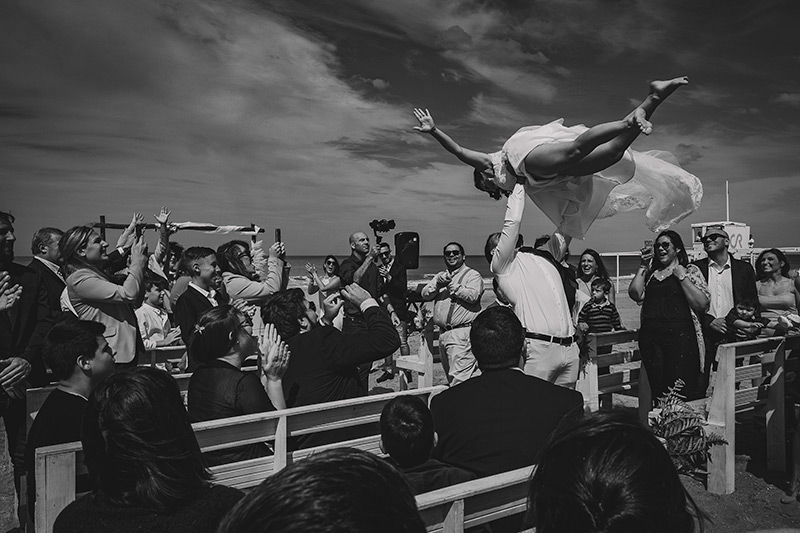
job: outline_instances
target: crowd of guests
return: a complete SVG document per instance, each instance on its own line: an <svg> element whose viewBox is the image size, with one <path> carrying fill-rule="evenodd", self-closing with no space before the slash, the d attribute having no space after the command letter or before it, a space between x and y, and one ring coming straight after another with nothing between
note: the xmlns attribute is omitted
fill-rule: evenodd
<svg viewBox="0 0 800 533"><path fill-rule="evenodd" d="M427 405L414 396L399 396L387 404L379 420L383 448L389 462L350 449L319 454L273 476L248 495L212 484L207 467L272 455L264 442L201 454L190 423L366 396L370 371L381 371L380 381L393 378L392 356L410 354L407 266L386 241L373 245L365 232L350 235L350 257L326 256L320 273L307 263L308 289L289 288L284 242L267 248L234 239L215 249L172 243L168 209L156 214L160 237L152 255L142 234L143 218L136 213L112 251L96 228L39 229L32 239L33 261L27 267L14 263L14 216L0 211L0 399L17 489L27 472L28 515L19 520L30 523L35 503L34 449L41 446L82 440L89 474L77 487L91 492L70 505L58 518L55 531L215 531L310 531L337 516L345 531L385 530L420 531L422 527L412 495L538 463L531 485L529 521L542 531L626 531L663 513L664 531L689 531L703 527L702 514L687 496L663 447L638 423L611 417L583 420L583 398L575 388L584 335L622 329L611 279L598 252L587 248L578 258L576 269L567 262L570 238L557 232L525 247L519 231L524 208L524 188L518 183L510 193L502 231L488 236L483 253L492 270L497 303L483 307L484 279L468 262L464 246L454 241L442 246L444 266L417 294L419 301L431 301L448 387ZM639 344L655 398L681 379L689 399L704 395L718 344L763 335L782 335L796 330L800 282L790 276L787 258L776 248L761 252L754 268L729 254L730 239L723 229L710 229L702 238L708 258L690 264L680 235L667 229L643 253L628 294L642 305ZM186 348L178 368L192 373L185 405L169 372L136 366L148 351L177 344ZM347 428L293 439L290 446L306 448L357 438L370 428ZM25 388L52 382L57 383L26 435ZM663 501L645 487L633 487L621 502L622 487L638 476L665 479ZM512 520L493 525L496 531L520 529L522 522ZM299 517L309 500L319 502L318 509ZM249 357L257 370L243 371Z"/></svg>

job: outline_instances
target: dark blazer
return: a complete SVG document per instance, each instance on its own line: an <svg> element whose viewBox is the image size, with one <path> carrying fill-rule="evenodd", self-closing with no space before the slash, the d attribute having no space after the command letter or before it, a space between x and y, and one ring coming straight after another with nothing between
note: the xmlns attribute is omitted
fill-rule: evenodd
<svg viewBox="0 0 800 533"><path fill-rule="evenodd" d="M754 269L749 262L735 259L732 255L729 254L729 259L731 263L731 276L734 302L743 297L749 297L758 299ZM707 282L709 278L709 259L707 257L693 262L700 270ZM709 324L717 317L706 313L702 320L704 328L708 328Z"/></svg>
<svg viewBox="0 0 800 533"><path fill-rule="evenodd" d="M431 410L439 440L432 457L448 464L473 472L480 478L534 464L539 451L552 433L565 417L583 416L583 398L579 392L558 386L526 374L515 368L488 371L450 388L431 399Z"/></svg>
<svg viewBox="0 0 800 533"><path fill-rule="evenodd" d="M27 266L40 274L43 283L47 294L47 298L50 309L54 316L58 316L61 312L60 297L66 285L64 281L47 267L46 265L37 259L33 259Z"/></svg>
<svg viewBox="0 0 800 533"><path fill-rule="evenodd" d="M197 367L197 363L193 358L189 349L190 342L194 329L199 317L206 311L214 307L208 299L190 285L181 295L178 300L173 311L176 325L180 327L182 340L187 347L187 351L189 355L189 363L187 371L192 371ZM216 298L222 304L227 303L227 299L218 293Z"/></svg>
<svg viewBox="0 0 800 533"><path fill-rule="evenodd" d="M400 347L399 337L386 311L378 306L372 306L365 311L366 333L344 333L331 326L322 326L290 338L287 342L291 355L282 383L288 407L295 407L365 396L367 391L359 379L357 365L385 358Z"/></svg>
<svg viewBox="0 0 800 533"><path fill-rule="evenodd" d="M28 267L14 263L5 267L11 278L11 285L18 284L22 287L23 291L19 301L15 306L8 310L0 312L0 359L16 356L26 359L32 366L28 379L29 383L34 386L42 386L47 384L46 371L41 351L42 343L52 325L52 320L45 287L40 274Z"/></svg>
<svg viewBox="0 0 800 533"><path fill-rule="evenodd" d="M407 269L396 256L389 271L390 278L389 282L383 284L383 292L401 320L408 321L408 308L406 296L408 282L407 281Z"/></svg>
<svg viewBox="0 0 800 533"><path fill-rule="evenodd" d="M360 379L358 365L385 358L395 352L401 345L398 334L385 310L376 305L364 311L365 331L357 333L345 333L331 326L321 326L288 339L287 344L291 354L288 367L282 381L288 408L366 396L368 391ZM310 435L297 439L293 445L303 448L367 436L371 430L361 426Z"/></svg>

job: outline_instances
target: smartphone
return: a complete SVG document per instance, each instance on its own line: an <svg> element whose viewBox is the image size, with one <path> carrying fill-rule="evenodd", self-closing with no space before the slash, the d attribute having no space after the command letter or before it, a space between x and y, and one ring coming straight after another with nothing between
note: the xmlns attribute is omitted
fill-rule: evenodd
<svg viewBox="0 0 800 533"><path fill-rule="evenodd" d="M281 230L280 228L276 228L275 231L275 238L274 242L280 242L282 241L281 236Z"/></svg>
<svg viewBox="0 0 800 533"><path fill-rule="evenodd" d="M654 240L652 239L648 239L644 240L644 247L648 249L652 250L654 246Z"/></svg>

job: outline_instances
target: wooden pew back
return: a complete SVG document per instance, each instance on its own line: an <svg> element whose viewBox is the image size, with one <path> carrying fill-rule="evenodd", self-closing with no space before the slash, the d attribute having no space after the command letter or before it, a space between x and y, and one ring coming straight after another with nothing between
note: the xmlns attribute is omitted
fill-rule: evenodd
<svg viewBox="0 0 800 533"><path fill-rule="evenodd" d="M465 528L474 527L501 518L525 512L527 508L527 496L529 480L536 466L530 466L434 491L416 496L418 507L428 532L443 532L448 533L463 532Z"/></svg>
<svg viewBox="0 0 800 533"><path fill-rule="evenodd" d="M592 333L587 336L588 357L586 363L582 369L576 387L584 396L584 401L588 410L592 412L599 411L601 396L619 393L631 393L636 389L639 400L639 418L645 423L652 401L648 382L638 346L638 330L622 330L605 333ZM638 362L640 366L619 370L611 371L610 366ZM603 347L612 347L610 353L599 353ZM619 346L632 344L632 346Z"/></svg>
<svg viewBox="0 0 800 533"><path fill-rule="evenodd" d="M216 482L239 488L248 488L256 485L273 473L299 459L323 450L343 446L352 446L378 453L379 434L362 438L294 452L288 452L287 440L291 436L306 435L328 430L371 424L378 421L384 405L397 395L417 395L428 403L433 395L446 389L441 386L339 401L266 413L248 415L193 424L195 434L202 451L210 451L259 442L273 442L275 455L237 463L215 466L211 470ZM35 461L37 490L36 519L36 531L50 532L58 513L75 499L75 478L84 472L81 444L77 442L36 449Z"/></svg>
<svg viewBox="0 0 800 533"><path fill-rule="evenodd" d="M712 376L711 384L713 388L711 396L702 402L707 411L708 429L722 436L729 444L712 447L708 470L708 491L718 494L729 494L735 490L735 414L766 404L767 465L769 470L783 471L786 467L785 440L785 359L787 354L800 347L800 335L785 337L775 337L720 345L716 355L718 367ZM759 388L769 380L766 400L759 398Z"/></svg>

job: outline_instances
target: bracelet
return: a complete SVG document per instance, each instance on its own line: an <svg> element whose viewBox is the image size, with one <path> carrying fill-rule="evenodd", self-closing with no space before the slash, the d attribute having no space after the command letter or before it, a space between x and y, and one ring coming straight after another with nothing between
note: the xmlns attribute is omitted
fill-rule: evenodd
<svg viewBox="0 0 800 533"><path fill-rule="evenodd" d="M434 125L430 131L428 132L431 134L433 134L436 130L437 132L437 129L435 125Z"/></svg>

